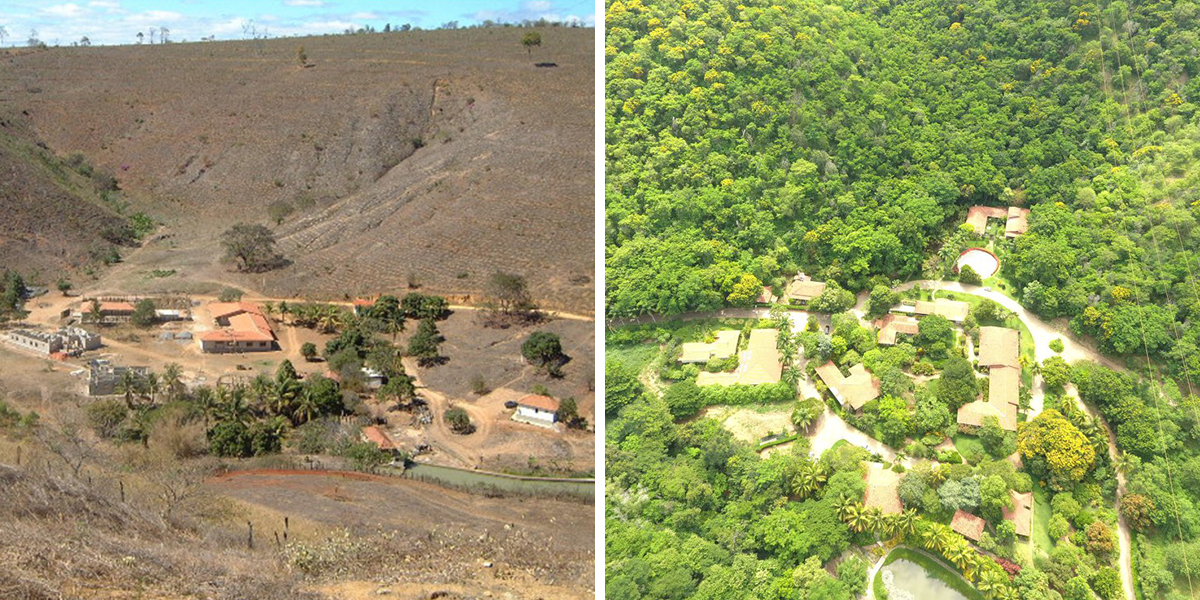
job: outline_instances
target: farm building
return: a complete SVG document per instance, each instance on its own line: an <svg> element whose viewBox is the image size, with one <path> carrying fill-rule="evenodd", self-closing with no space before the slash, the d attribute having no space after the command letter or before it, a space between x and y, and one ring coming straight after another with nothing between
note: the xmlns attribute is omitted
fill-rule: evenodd
<svg viewBox="0 0 1200 600"><path fill-rule="evenodd" d="M116 300L99 301L99 313L100 317L99 322L107 324L129 322L132 318L135 308L134 304L128 301ZM92 312L92 304L86 301L83 305L83 310L85 315L90 315Z"/></svg>
<svg viewBox="0 0 1200 600"><path fill-rule="evenodd" d="M513 418L519 421L543 425L551 425L557 421L557 413L560 404L558 400L545 395L529 394L517 400L517 410Z"/></svg>
<svg viewBox="0 0 1200 600"><path fill-rule="evenodd" d="M1013 522L1016 534L1023 537L1028 538L1031 532L1033 509L1032 511L1033 496L1032 492L1022 494L1010 490L1009 494L1013 502L1013 509L1002 509L1003 519Z"/></svg>
<svg viewBox="0 0 1200 600"><path fill-rule="evenodd" d="M94 360L90 362L87 383L87 391L89 396L103 396L116 394L120 383L124 377L126 372L129 371L139 378L145 377L149 372L148 367L132 367L116 366L105 360Z"/></svg>
<svg viewBox="0 0 1200 600"><path fill-rule="evenodd" d="M960 509L955 512L950 525L952 530L977 543L986 526L986 521L978 516L971 514Z"/></svg>
<svg viewBox="0 0 1200 600"><path fill-rule="evenodd" d="M914 336L919 332L919 322L911 316L888 313L873 323L878 330L878 344L888 346L895 345L899 334Z"/></svg>
<svg viewBox="0 0 1200 600"><path fill-rule="evenodd" d="M785 294L785 298L790 302L805 305L823 292L826 286L825 282L814 281L802 273L796 276L788 285Z"/></svg>
<svg viewBox="0 0 1200 600"><path fill-rule="evenodd" d="M957 422L960 431L972 433L984 425L986 417L995 417L1000 427L1006 431L1016 431L1018 419L1016 405L1005 402L999 402L990 399L986 401L979 399L963 405L957 410Z"/></svg>
<svg viewBox="0 0 1200 600"><path fill-rule="evenodd" d="M1012 207L1004 208L980 206L972 206L968 211L966 223L970 225L976 233L982 235L986 230L988 219L1005 219L1005 238L1014 238L1025 233L1028 229L1027 218L1030 212L1027 208Z"/></svg>
<svg viewBox="0 0 1200 600"><path fill-rule="evenodd" d="M8 341L13 345L45 355L49 355L62 352L71 355L77 355L85 351L98 349L101 345L101 340L100 336L77 327L67 327L51 333L28 330L17 330L9 332Z"/></svg>
<svg viewBox="0 0 1200 600"><path fill-rule="evenodd" d="M46 355L57 352L61 349L62 345L61 339L52 334L38 331L24 330L15 330L8 333L8 341L15 346L41 354Z"/></svg>
<svg viewBox="0 0 1200 600"><path fill-rule="evenodd" d="M844 376L838 366L830 361L816 369L817 374L825 384L830 392L843 407L858 413L866 403L880 396L880 383L867 370L861 363L850 367L850 376Z"/></svg>
<svg viewBox="0 0 1200 600"><path fill-rule="evenodd" d="M199 335L201 351L211 353L250 352L270 351L276 349L276 337L270 324L258 304L242 302L235 303L214 303L210 305L210 311L215 323L223 328Z"/></svg>
<svg viewBox="0 0 1200 600"><path fill-rule="evenodd" d="M686 342L681 345L682 352L679 359L680 363L696 363L703 364L712 359L724 360L733 356L737 351L740 332L736 330L720 330L715 333L715 339L711 342Z"/></svg>
<svg viewBox="0 0 1200 600"><path fill-rule="evenodd" d="M776 329L753 329L750 334L746 350L741 353L737 370L731 373L719 372L721 373L701 372L698 376L696 382L699 386L712 385L752 385L777 383L782 375L782 367L781 356L776 344L777 333Z"/></svg>
<svg viewBox="0 0 1200 600"><path fill-rule="evenodd" d="M382 450L388 452L395 453L398 449L395 443L385 430L377 426L372 425L364 427L361 432L363 440L374 444Z"/></svg>
<svg viewBox="0 0 1200 600"><path fill-rule="evenodd" d="M866 486L864 502L864 507L877 507L885 514L897 514L902 512L902 504L897 492L901 475L877 463L869 463L866 478Z"/></svg>

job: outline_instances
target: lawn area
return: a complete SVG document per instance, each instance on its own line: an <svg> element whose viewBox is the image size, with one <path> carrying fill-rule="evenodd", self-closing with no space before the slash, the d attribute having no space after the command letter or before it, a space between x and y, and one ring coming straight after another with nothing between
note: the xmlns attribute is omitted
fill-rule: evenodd
<svg viewBox="0 0 1200 600"><path fill-rule="evenodd" d="M959 454L965 458L971 453L976 453L990 459L977 436L959 432L952 435L952 441Z"/></svg>
<svg viewBox="0 0 1200 600"><path fill-rule="evenodd" d="M660 346L655 342L636 344L610 344L605 347L606 360L614 360L625 364L636 372L641 372L646 366L650 364L660 351Z"/></svg>
<svg viewBox="0 0 1200 600"><path fill-rule="evenodd" d="M1033 513L1031 529L1031 540L1037 552L1048 556L1054 545L1048 533L1048 525L1052 514L1049 494L1042 488L1035 485L1033 491Z"/></svg>
<svg viewBox="0 0 1200 600"><path fill-rule="evenodd" d="M983 595L964 579L954 567L923 552L904 547L897 547L888 554L883 563L886 566L898 560L906 560L922 567L928 576L942 582L964 596L969 600L985 600ZM887 600L887 595L882 580L882 569L876 572L873 584L874 595L876 600Z"/></svg>

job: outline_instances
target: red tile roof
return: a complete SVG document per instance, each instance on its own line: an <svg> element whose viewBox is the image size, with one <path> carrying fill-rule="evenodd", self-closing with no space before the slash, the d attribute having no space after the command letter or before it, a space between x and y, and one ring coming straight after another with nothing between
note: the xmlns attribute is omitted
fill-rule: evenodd
<svg viewBox="0 0 1200 600"><path fill-rule="evenodd" d="M136 310L135 306L131 303L127 302L102 302L100 305L100 309L102 313L117 313L126 312L131 313Z"/></svg>
<svg viewBox="0 0 1200 600"><path fill-rule="evenodd" d="M974 541L978 541L986 526L986 521L979 517L959 509L955 512L950 526L952 530Z"/></svg>
<svg viewBox="0 0 1200 600"><path fill-rule="evenodd" d="M518 406L525 406L551 412L558 412L560 404L558 400L544 395L529 394L518 400Z"/></svg>
<svg viewBox="0 0 1200 600"><path fill-rule="evenodd" d="M392 450L396 449L396 445L387 433L377 426L368 426L363 428L362 433L367 440L375 444L380 448L384 450Z"/></svg>
<svg viewBox="0 0 1200 600"><path fill-rule="evenodd" d="M215 319L225 318L242 313L247 313L256 314L262 316L263 312L260 306L256 303L244 302L217 302L209 304L209 309L212 317Z"/></svg>

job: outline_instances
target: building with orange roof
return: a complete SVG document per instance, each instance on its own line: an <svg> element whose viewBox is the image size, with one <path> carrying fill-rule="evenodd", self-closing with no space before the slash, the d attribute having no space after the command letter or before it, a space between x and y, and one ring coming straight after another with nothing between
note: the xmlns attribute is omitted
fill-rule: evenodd
<svg viewBox="0 0 1200 600"><path fill-rule="evenodd" d="M389 452L394 452L399 449L386 431L375 425L363 427L361 434L364 440L374 444L382 450Z"/></svg>
<svg viewBox="0 0 1200 600"><path fill-rule="evenodd" d="M966 512L960 509L955 512L950 525L951 529L969 539L977 543L986 527L986 521L980 517Z"/></svg>
<svg viewBox="0 0 1200 600"><path fill-rule="evenodd" d="M901 475L877 463L868 463L864 503L864 507L875 507L880 509L883 514L897 514L903 511L902 503L898 495L898 487Z"/></svg>
<svg viewBox="0 0 1200 600"><path fill-rule="evenodd" d="M553 425L557 420L557 413L560 407L560 402L552 397L536 394L529 394L517 400L517 411L513 418L517 420L545 425Z"/></svg>
<svg viewBox="0 0 1200 600"><path fill-rule="evenodd" d="M887 313L873 324L878 329L877 340L880 345L895 345L899 334L914 336L919 333L919 322L910 316L891 313Z"/></svg>
<svg viewBox="0 0 1200 600"><path fill-rule="evenodd" d="M873 377L861 363L855 365L849 369L849 376L844 376L838 366L830 360L823 365L816 368L816 372L834 397L843 407L858 413L866 403L880 396L880 382Z"/></svg>
<svg viewBox="0 0 1200 600"><path fill-rule="evenodd" d="M276 350L276 337L272 327L259 305L245 302L233 302L231 303L213 303L208 306L215 323L222 328L202 334L198 337L202 352L209 353L260 352Z"/></svg>
<svg viewBox="0 0 1200 600"><path fill-rule="evenodd" d="M1013 522L1016 535L1028 538L1031 533L1033 508L1032 510L1033 496L1032 492L1022 494L1010 490L1010 496L1013 502L1013 509L1002 509L1003 519Z"/></svg>

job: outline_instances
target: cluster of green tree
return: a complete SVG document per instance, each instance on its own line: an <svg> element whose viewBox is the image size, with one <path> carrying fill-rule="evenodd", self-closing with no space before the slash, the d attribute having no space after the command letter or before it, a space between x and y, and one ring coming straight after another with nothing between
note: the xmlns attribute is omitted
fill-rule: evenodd
<svg viewBox="0 0 1200 600"><path fill-rule="evenodd" d="M203 429L210 453L219 456L243 457L278 453L292 428L326 417L352 413L358 397L331 379L315 375L302 381L289 361L283 361L272 378L264 374L243 385L200 386L190 389L182 384L180 367L172 363L161 374L153 372L143 375L131 370L124 371L116 391L123 399L97 401L87 407L88 423L100 437L123 442L147 443L156 423L166 415L173 415L179 424L199 424Z"/></svg>
<svg viewBox="0 0 1200 600"><path fill-rule="evenodd" d="M20 273L11 269L6 269L0 279L0 322L12 319L18 319L24 317L23 305L28 289L24 280Z"/></svg>
<svg viewBox="0 0 1200 600"><path fill-rule="evenodd" d="M844 600L859 596L865 589L865 572L857 557L841 560L833 577L822 567L851 547L871 545L878 539L906 543L939 553L992 598L1020 598L1021 576L1013 582L1002 563L979 554L944 523L957 508L983 509L998 521L1010 489L1030 489L1031 481L1002 459L977 467L963 465L913 471L904 475L905 512L887 515L863 506L865 450L851 445L837 445L815 460L809 457L807 441L801 437L791 449L763 459L749 446L737 441L715 421L707 419L676 425L667 402L641 390L621 367L605 376L608 391L626 402L609 425L607 442L609 491L606 520L606 596L612 598L697 599L818 598ZM995 551L1012 555L1015 533L1010 525L999 530ZM1038 570L1029 565L1027 579Z"/></svg>
<svg viewBox="0 0 1200 600"><path fill-rule="evenodd" d="M1095 336L1116 355L1143 351L1139 324L1144 322L1151 353L1170 360L1177 373L1200 374L1199 332L1185 326L1197 311L1195 219L1200 173L1192 157L1200 142L1196 113L1196 3L1151 1L1094 3L998 2L967 4L943 0L895 4L791 0L771 3L664 0L657 3L610 1L606 17L606 297L609 316L706 310L745 301L737 286L751 280L778 284L780 274L800 269L855 291L869 289L881 277L946 276L960 249L975 243L976 235L960 228L967 205L1030 205L1030 231L1013 242L996 240L1005 276L1017 285L1023 304L1046 316L1069 316L1075 329Z"/></svg>
<svg viewBox="0 0 1200 600"><path fill-rule="evenodd" d="M1120 509L1136 533L1139 553L1137 575L1141 588L1147 597L1161 598L1187 589L1186 579L1200 573L1190 567L1199 558L1196 553L1200 545L1200 453L1195 442L1200 441L1200 397L1182 393L1174 386L1159 386L1156 382L1085 361L1071 366L1070 379L1082 399L1099 410L1114 431L1116 444L1124 454L1117 465L1126 476L1126 492L1121 500Z"/></svg>

